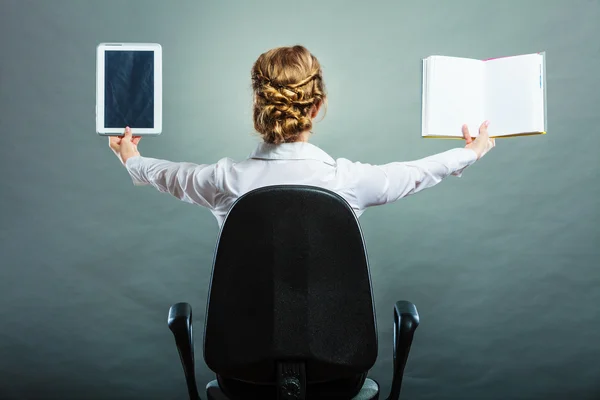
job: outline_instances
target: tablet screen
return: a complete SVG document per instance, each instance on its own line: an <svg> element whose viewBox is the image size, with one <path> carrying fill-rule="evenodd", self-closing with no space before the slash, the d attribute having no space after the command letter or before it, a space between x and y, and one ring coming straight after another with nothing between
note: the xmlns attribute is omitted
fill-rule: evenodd
<svg viewBox="0 0 600 400"><path fill-rule="evenodd" d="M127 126L134 128L154 128L154 51L136 51L105 51L105 57L104 124L106 128L123 128Z"/></svg>

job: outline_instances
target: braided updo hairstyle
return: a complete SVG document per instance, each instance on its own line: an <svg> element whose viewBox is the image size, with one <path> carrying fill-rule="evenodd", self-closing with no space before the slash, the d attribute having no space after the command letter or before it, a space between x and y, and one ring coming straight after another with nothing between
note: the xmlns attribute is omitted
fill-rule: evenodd
<svg viewBox="0 0 600 400"><path fill-rule="evenodd" d="M326 100L326 96L320 63L305 47L297 45L292 47L281 47L270 50L260 55L252 69L252 86L254 93L253 117L255 129L262 137L265 142L276 144L297 141L301 134L312 129L312 119L311 113Z"/></svg>

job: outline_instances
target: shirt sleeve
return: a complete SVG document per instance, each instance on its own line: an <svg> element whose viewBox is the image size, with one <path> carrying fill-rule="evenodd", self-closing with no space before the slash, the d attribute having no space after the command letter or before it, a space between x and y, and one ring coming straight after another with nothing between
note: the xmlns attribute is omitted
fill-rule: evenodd
<svg viewBox="0 0 600 400"><path fill-rule="evenodd" d="M139 156L128 158L125 166L135 186L151 185L161 192L170 194L183 201L213 209L218 192L215 177L216 164L197 164L182 162L175 162Z"/></svg>
<svg viewBox="0 0 600 400"><path fill-rule="evenodd" d="M418 160L406 162L394 162L383 165L375 165L356 163L354 174L357 181L355 181L354 194L360 209L393 202L399 199L419 192L427 188L434 186L450 175L461 177L463 171L477 160L477 155L473 150L462 148L457 148Z"/></svg>

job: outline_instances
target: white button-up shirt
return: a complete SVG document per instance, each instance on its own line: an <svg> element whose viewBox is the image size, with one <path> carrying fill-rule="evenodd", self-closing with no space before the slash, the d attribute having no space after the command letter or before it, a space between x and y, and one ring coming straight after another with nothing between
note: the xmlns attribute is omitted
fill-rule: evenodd
<svg viewBox="0 0 600 400"><path fill-rule="evenodd" d="M197 164L182 162L175 162L139 156L128 158L126 167L135 185L151 185L161 192L168 193L183 201L208 208L216 216L220 229L233 203L242 195L254 189L266 186L287 184L317 186L336 192L345 199L359 217L368 207L390 203L435 185L450 175L460 176L465 168L475 162L477 158L475 151L464 148L457 148L415 161L405 162L394 162L383 165L372 165L339 158L335 160L318 147L306 142L287 143L275 145L262 142L247 159L240 162L225 157L214 164Z"/></svg>

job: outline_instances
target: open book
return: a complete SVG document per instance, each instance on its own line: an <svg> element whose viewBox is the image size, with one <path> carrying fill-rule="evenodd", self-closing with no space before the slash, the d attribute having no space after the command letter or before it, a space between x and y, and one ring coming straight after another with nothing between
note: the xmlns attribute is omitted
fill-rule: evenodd
<svg viewBox="0 0 600 400"><path fill-rule="evenodd" d="M423 60L422 105L422 136L427 138L462 138L461 128L466 122L471 136L477 137L480 124L487 120L491 121L488 130L490 137L509 137L540 134L546 134L546 107L545 52L484 60L441 56L432 56Z"/></svg>

